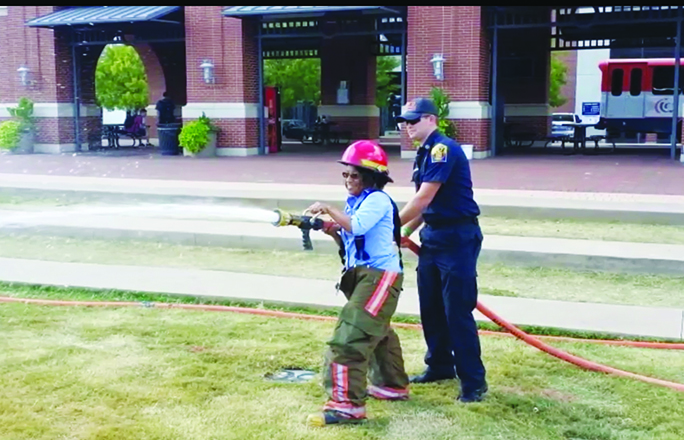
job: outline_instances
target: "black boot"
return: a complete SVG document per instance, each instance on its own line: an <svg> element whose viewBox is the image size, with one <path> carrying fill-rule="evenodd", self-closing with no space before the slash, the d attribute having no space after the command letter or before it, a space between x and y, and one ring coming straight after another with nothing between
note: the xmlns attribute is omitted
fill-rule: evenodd
<svg viewBox="0 0 684 440"><path fill-rule="evenodd" d="M478 388L471 392L465 393L462 392L457 398L457 400L463 403L479 402L483 400L484 396L488 390L488 386L485 381L484 385Z"/></svg>
<svg viewBox="0 0 684 440"><path fill-rule="evenodd" d="M410 383L425 383L438 382L436 381L455 379L456 377L455 373L447 374L442 373L440 374L427 369L422 374L410 377L409 379Z"/></svg>

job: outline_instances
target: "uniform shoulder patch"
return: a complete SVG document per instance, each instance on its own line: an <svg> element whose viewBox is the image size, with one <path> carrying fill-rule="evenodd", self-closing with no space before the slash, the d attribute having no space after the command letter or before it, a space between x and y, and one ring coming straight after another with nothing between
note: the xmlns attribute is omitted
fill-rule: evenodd
<svg viewBox="0 0 684 440"><path fill-rule="evenodd" d="M447 158L448 148L445 144L439 143L432 147L430 154L432 163L438 163L447 162Z"/></svg>

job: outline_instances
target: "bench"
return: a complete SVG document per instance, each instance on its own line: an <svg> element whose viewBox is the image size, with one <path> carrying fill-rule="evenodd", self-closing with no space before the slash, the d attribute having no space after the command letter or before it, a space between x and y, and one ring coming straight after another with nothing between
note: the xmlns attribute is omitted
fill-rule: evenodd
<svg viewBox="0 0 684 440"><path fill-rule="evenodd" d="M144 134L141 136L134 133L127 132L124 128L123 124L110 124L106 125L103 125L102 138L107 139L109 148L120 148L121 146L120 141L121 135L133 140L133 147L136 147L136 140L138 143L138 147L144 146L143 141L145 138ZM149 130L149 127L145 128Z"/></svg>
<svg viewBox="0 0 684 440"><path fill-rule="evenodd" d="M116 132L115 141L116 148L121 148L120 141L121 136L127 137L134 141L132 147L136 147L136 141L138 141L138 147L144 147L143 140L145 139L145 135L140 135L122 130Z"/></svg>
<svg viewBox="0 0 684 440"><path fill-rule="evenodd" d="M615 152L616 146L614 139L608 136L604 135L593 135L588 137L587 136L587 141L591 141L595 143L595 150L599 148L599 142L603 140L607 143L611 143L613 148L611 149Z"/></svg>
<svg viewBox="0 0 684 440"><path fill-rule="evenodd" d="M350 143L353 135L351 131L337 130L328 130L327 137L328 143L333 144L342 144L346 145ZM323 144L325 135L322 130L316 128L304 130L301 141L303 144L308 143L319 145Z"/></svg>
<svg viewBox="0 0 684 440"><path fill-rule="evenodd" d="M504 146L516 148L525 147L531 147L535 141L539 140L538 134L525 125L524 124L507 122L503 124L503 136Z"/></svg>
<svg viewBox="0 0 684 440"><path fill-rule="evenodd" d="M515 133L506 133L504 136L504 142L507 147L512 147L516 148L525 147L531 147L538 138L536 133L530 132L519 132Z"/></svg>
<svg viewBox="0 0 684 440"><path fill-rule="evenodd" d="M548 136L543 139L546 141L544 147L545 148L550 144L557 142L561 142L561 145L562 149L565 149L565 144L566 142L571 143L573 142L573 137L568 135L561 135L559 136Z"/></svg>
<svg viewBox="0 0 684 440"><path fill-rule="evenodd" d="M352 139L352 131L338 131L334 130L329 133L328 139L330 143L335 144L342 144L346 145L350 143Z"/></svg>

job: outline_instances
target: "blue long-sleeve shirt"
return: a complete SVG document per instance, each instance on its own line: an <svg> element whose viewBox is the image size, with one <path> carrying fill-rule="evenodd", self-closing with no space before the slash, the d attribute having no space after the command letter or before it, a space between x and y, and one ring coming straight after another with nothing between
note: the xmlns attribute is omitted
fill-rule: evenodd
<svg viewBox="0 0 684 440"><path fill-rule="evenodd" d="M349 196L344 212L351 217L352 234L343 229L339 232L345 247L345 258L346 268L363 265L382 270L402 273L398 251L394 238L394 216L392 203L388 195L381 191L364 190L359 196ZM365 244L364 249L369 258L365 260L356 260L355 237L365 235Z"/></svg>

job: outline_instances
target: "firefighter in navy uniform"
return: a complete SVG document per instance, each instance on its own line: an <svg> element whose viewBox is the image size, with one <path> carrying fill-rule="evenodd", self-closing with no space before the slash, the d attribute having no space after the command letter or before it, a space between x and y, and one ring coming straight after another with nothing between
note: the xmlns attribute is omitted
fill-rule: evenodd
<svg viewBox="0 0 684 440"><path fill-rule="evenodd" d="M477 328L473 315L478 295L476 266L483 238L477 218L480 213L479 207L474 200L469 162L459 144L438 130L438 110L430 99L418 98L406 104L405 110L396 120L405 127L411 140L421 142L415 160L412 180L415 184L416 194L401 211L402 237L408 237L424 222L420 235L421 247L417 271L417 278L421 319L427 350L425 361L427 368L421 375L411 377L411 383L425 383L458 377L462 387L457 400L465 403L480 401L488 390Z"/></svg>
<svg viewBox="0 0 684 440"><path fill-rule="evenodd" d="M390 326L390 320L396 310L403 283L403 267L399 245L401 240L399 212L394 202L382 189L392 180L389 176L387 156L383 149L371 141L363 140L349 145L339 162L346 166L342 174L349 194L344 210L317 202L306 210L311 213L329 215L334 221L333 226L325 231L340 245L345 270L338 286L348 300L342 310L326 355L324 384L329 398L322 412L308 416L308 424L312 426L325 426L344 423L358 423L366 420L365 402L368 395L380 400L406 400L408 396L409 379L405 371L401 346L398 336ZM367 385L367 373L371 383Z"/></svg>

